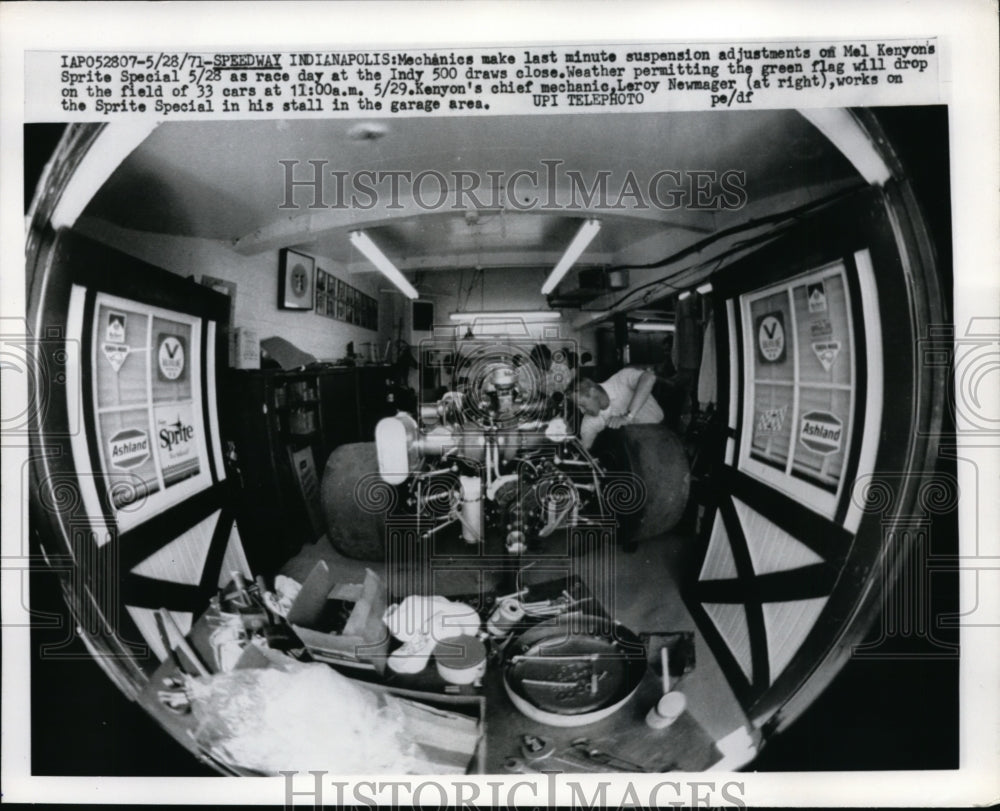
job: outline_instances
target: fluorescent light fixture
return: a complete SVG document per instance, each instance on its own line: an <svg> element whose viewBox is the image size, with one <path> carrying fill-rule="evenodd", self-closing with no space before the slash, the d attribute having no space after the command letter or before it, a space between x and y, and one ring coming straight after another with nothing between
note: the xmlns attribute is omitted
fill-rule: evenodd
<svg viewBox="0 0 1000 811"><path fill-rule="evenodd" d="M108 123L86 152L67 184L51 216L53 228L72 227L86 207L111 175L119 166L152 132L158 126L158 122L138 122L129 121Z"/></svg>
<svg viewBox="0 0 1000 811"><path fill-rule="evenodd" d="M682 301L690 297L692 294L691 290L686 290L681 292L678 296L678 301Z"/></svg>
<svg viewBox="0 0 1000 811"><path fill-rule="evenodd" d="M570 243L562 257L553 269L542 286L541 293L547 295L552 292L599 231L601 226L600 221L595 219L590 219L585 221L576 235Z"/></svg>
<svg viewBox="0 0 1000 811"><path fill-rule="evenodd" d="M713 288L711 282L706 282L696 288L696 292L701 295L705 295L711 292Z"/></svg>
<svg viewBox="0 0 1000 811"><path fill-rule="evenodd" d="M403 275L399 269L388 259L364 231L352 231L349 235L351 243L390 281L409 298L414 300L418 298L418 292Z"/></svg>
<svg viewBox="0 0 1000 811"><path fill-rule="evenodd" d="M675 324L659 323L639 322L631 325L632 330L640 332L675 332Z"/></svg>
<svg viewBox="0 0 1000 811"><path fill-rule="evenodd" d="M449 315L451 320L464 323L477 321L508 320L520 320L534 322L559 320L563 316L560 311L555 310L551 311L490 311L468 312L453 312Z"/></svg>
<svg viewBox="0 0 1000 811"><path fill-rule="evenodd" d="M891 171L882 158L876 146L851 112L846 109L799 109L800 114L814 126L849 160L868 183L879 186L884 185L891 177Z"/></svg>

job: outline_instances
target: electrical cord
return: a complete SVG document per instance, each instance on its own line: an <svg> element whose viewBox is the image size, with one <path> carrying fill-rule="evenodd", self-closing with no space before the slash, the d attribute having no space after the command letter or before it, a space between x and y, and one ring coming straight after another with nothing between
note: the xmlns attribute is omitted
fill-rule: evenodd
<svg viewBox="0 0 1000 811"><path fill-rule="evenodd" d="M627 269L653 269L672 264L693 253L698 252L717 241L733 234L755 229L767 224L797 221L804 214L817 208L825 206L852 195L866 187L859 185L822 199L781 213L755 219L743 224L726 229L687 247L663 259L641 265L618 265L607 268L608 272ZM671 281L684 274L695 273L707 265L714 262L718 265L728 257L745 249L775 239L777 234L771 232L739 241L721 254L696 265L683 268L663 278L657 279L634 288L610 304L602 307L600 311L611 311L642 291L661 285L671 290L678 290L679 286ZM647 294L643 299L644 303L648 302L651 294Z"/></svg>
<svg viewBox="0 0 1000 811"><path fill-rule="evenodd" d="M866 188L866 184L858 184L817 201L810 202L798 207L774 214L765 216L725 229L688 246L675 253L657 261L641 265L633 264L616 265L605 269L609 272L627 269L653 269L673 263L712 244L717 241L733 234L739 233L777 222L796 218L817 208L825 206L850 196Z"/></svg>

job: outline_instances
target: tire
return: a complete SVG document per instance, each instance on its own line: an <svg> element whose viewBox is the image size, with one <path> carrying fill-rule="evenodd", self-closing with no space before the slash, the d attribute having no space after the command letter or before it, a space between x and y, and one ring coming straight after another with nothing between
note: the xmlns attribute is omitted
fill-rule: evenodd
<svg viewBox="0 0 1000 811"><path fill-rule="evenodd" d="M358 500L356 489L361 480L369 481L378 471L375 442L344 444L332 452L325 467L321 483L321 502L327 529L327 536L333 547L346 556L360 560L379 561L385 560L385 512L366 509ZM383 483L387 489L391 486Z"/></svg>
<svg viewBox="0 0 1000 811"><path fill-rule="evenodd" d="M595 443L594 451L612 478L616 471L640 477L645 486L646 495L644 504L638 511L618 517L623 545L633 546L637 541L667 532L677 525L684 515L690 491L690 469L683 445L677 434L661 424L651 425L631 425L619 430L604 430Z"/></svg>

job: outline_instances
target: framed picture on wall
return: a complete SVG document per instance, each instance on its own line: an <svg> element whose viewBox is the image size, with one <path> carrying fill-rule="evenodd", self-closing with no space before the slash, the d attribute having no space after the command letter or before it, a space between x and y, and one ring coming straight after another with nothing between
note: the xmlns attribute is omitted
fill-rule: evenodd
<svg viewBox="0 0 1000 811"><path fill-rule="evenodd" d="M293 310L312 310L314 305L314 285L315 263L314 258L290 249L283 249L280 254L279 265L279 308Z"/></svg>

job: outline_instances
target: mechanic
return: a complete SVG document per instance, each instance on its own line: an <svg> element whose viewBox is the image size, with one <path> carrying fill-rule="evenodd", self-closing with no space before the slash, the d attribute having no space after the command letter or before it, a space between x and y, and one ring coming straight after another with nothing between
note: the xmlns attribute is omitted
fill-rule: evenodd
<svg viewBox="0 0 1000 811"><path fill-rule="evenodd" d="M586 378L579 380L576 403L584 415L580 425L580 435L584 447L589 449L600 432L607 428L618 428L631 424L650 424L662 422L664 415L659 405L651 395L656 376L653 371L625 367L600 384Z"/></svg>

